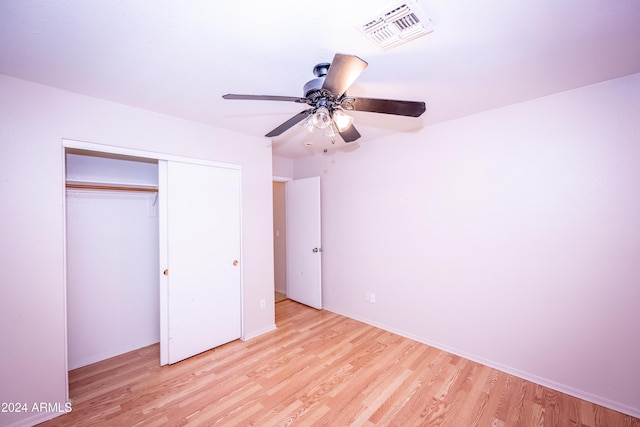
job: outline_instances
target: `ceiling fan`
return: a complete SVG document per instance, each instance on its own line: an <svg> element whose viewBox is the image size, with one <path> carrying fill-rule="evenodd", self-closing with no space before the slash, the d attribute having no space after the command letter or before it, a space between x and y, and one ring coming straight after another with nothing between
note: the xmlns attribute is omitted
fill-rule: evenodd
<svg viewBox="0 0 640 427"><path fill-rule="evenodd" d="M307 104L312 107L300 112L265 135L267 137L276 137L295 125L305 120L310 131L314 129L323 129L328 136L333 136L337 131L345 142L352 142L362 137L353 124L353 118L347 115L344 111L361 111L415 117L419 117L426 109L424 102L354 97L346 95L346 91L369 64L355 55L335 54L332 63L320 63L314 67L313 72L316 78L306 83L303 90L304 96L300 97L261 95L251 95L231 94L223 95L223 99L240 100L286 101Z"/></svg>

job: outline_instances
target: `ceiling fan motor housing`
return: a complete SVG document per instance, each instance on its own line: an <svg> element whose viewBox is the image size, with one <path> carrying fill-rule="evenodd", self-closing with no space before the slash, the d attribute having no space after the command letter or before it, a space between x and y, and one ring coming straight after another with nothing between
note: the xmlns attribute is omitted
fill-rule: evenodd
<svg viewBox="0 0 640 427"><path fill-rule="evenodd" d="M314 94L319 92L322 88L324 81L324 77L322 77L311 80L305 84L303 89L304 97L310 99L314 98Z"/></svg>

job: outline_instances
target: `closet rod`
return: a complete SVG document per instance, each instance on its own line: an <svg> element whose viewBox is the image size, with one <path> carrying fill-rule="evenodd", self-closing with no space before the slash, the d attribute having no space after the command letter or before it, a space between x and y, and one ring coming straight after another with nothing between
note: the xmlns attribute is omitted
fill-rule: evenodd
<svg viewBox="0 0 640 427"><path fill-rule="evenodd" d="M149 192L157 193L159 189L151 187L141 187L121 185L97 184L92 184L76 183L66 182L66 188L77 189L100 190L126 191Z"/></svg>

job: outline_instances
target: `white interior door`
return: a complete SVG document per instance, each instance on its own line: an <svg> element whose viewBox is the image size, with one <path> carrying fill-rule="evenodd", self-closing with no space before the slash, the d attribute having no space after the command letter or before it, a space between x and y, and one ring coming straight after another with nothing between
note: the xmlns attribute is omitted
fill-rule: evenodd
<svg viewBox="0 0 640 427"><path fill-rule="evenodd" d="M161 364L173 363L239 338L241 330L240 203L240 170L171 161L159 161L159 181L161 268L166 269L161 276Z"/></svg>
<svg viewBox="0 0 640 427"><path fill-rule="evenodd" d="M320 181L318 176L304 179L288 181L286 185L286 211L287 271L287 297L301 303L318 309L322 309L321 253Z"/></svg>

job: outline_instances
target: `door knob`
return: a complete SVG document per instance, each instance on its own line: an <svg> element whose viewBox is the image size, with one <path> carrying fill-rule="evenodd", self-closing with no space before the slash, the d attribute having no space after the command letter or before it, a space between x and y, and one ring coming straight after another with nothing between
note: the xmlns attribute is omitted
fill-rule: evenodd
<svg viewBox="0 0 640 427"><path fill-rule="evenodd" d="M313 247L313 251L314 253L321 252L321 248L316 248L318 247L314 248Z"/></svg>
<svg viewBox="0 0 640 427"><path fill-rule="evenodd" d="M163 271L163 275L168 276L168 269L166 269Z"/></svg>
<svg viewBox="0 0 640 427"><path fill-rule="evenodd" d="M237 266L239 263L239 261L238 260L234 260L233 262L233 266Z"/></svg>

